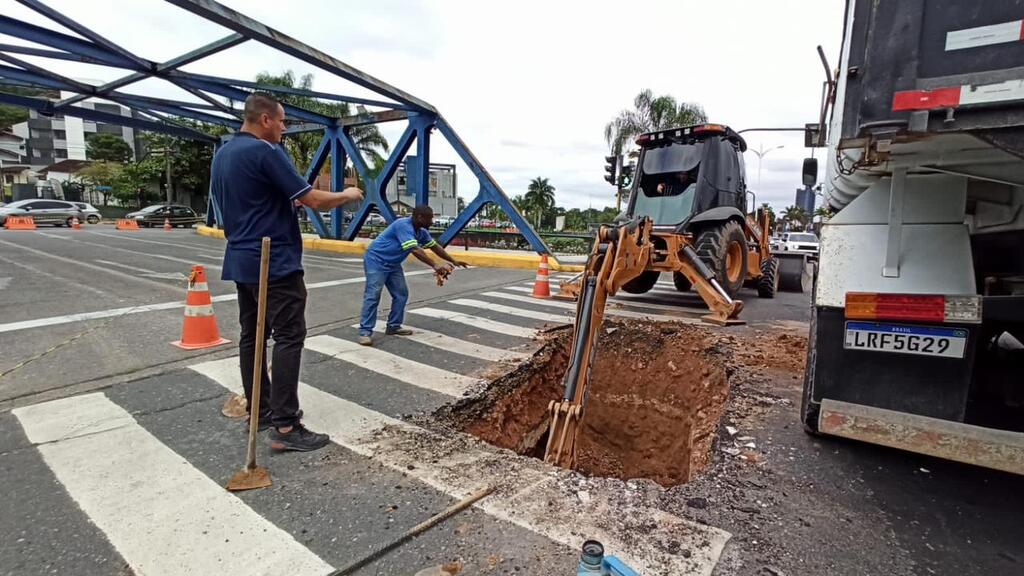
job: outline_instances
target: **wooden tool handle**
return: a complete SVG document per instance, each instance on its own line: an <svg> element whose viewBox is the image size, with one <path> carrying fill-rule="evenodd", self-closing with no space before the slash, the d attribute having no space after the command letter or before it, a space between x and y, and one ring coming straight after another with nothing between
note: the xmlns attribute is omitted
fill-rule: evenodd
<svg viewBox="0 0 1024 576"><path fill-rule="evenodd" d="M262 368L265 343L265 328L266 306L270 253L270 237L262 237L258 298L258 305L255 348L250 409L250 425L246 467L250 470L256 468L256 458L255 445L258 428L260 405Z"/></svg>

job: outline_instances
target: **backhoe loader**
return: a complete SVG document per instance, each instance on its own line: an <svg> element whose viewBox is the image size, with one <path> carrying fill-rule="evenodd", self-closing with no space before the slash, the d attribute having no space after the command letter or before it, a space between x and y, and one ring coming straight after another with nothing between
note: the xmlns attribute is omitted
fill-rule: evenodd
<svg viewBox="0 0 1024 576"><path fill-rule="evenodd" d="M549 403L550 425L544 460L571 469L575 460L575 443L607 298L622 290L631 293L645 293L654 286L661 272L672 272L675 286L681 291L695 289L710 309L704 320L719 325L737 323L743 304L732 297L745 282L756 283L760 297L774 297L778 284L778 261L770 254L767 213L760 224L746 212L747 194L742 153L747 147L742 138L727 126L706 124L643 134L636 140L641 150L628 209L615 225L600 227L585 269L572 282L562 285L562 295L577 300L574 332L569 363L563 382L565 389L563 399Z"/></svg>

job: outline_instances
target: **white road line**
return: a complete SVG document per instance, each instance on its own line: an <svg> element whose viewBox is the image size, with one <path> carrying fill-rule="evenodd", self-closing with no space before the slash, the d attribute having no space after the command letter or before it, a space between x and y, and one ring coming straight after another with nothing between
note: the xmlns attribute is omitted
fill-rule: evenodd
<svg viewBox="0 0 1024 576"><path fill-rule="evenodd" d="M44 257L52 259L72 265L88 268L95 271L121 278L157 286L164 289L173 289L173 287L165 283L154 280L133 275L103 267L83 261L61 256L3 240L0 240L0 245L8 246L29 252Z"/></svg>
<svg viewBox="0 0 1024 576"><path fill-rule="evenodd" d="M591 483L585 500L575 495L576 488L567 484L570 473L545 465L539 460L516 456L461 434L442 435L399 421L300 382L299 391L306 425L330 435L333 442L425 484L456 499L487 486L500 486L498 492L474 505L491 516L519 526L577 550L585 538L597 539L640 573L649 576L710 576L731 534L719 529L689 521L660 510L634 504L627 511L630 526L645 526L644 538L637 540L634 529L608 519L609 510L616 510L631 499L624 490ZM242 393L238 357L190 366L193 370L208 377L234 393ZM674 548L687 551L688 555L669 552L669 542L680 544Z"/></svg>
<svg viewBox="0 0 1024 576"><path fill-rule="evenodd" d="M609 310L615 310L615 306L625 306L690 314L706 314L711 311L706 308L691 306L662 304L643 302L617 296L608 301ZM571 308L575 309L575 303L532 298L528 299L518 297L513 300L542 305L550 305L565 308L565 304L569 304ZM510 299L514 298L505 298L511 295L496 292L485 292L481 295ZM525 293L531 293L530 289L514 286L505 288L506 290Z"/></svg>
<svg viewBox="0 0 1024 576"><path fill-rule="evenodd" d="M0 333L9 332L33 328L58 325L75 322L155 311L184 308L184 301L174 301L161 303L119 308L14 322L0 324ZM345 279L319 282L307 284L307 290L364 282L365 278L361 276ZM214 302L237 301L237 293L229 293L211 297ZM90 264L73 261L80 264L113 274L122 275L127 278L140 279L136 277ZM406 276L425 274L433 274L433 270L419 270L406 273ZM169 284L148 280L146 282L153 282L163 287L170 287ZM1 240L0 244L8 244Z"/></svg>
<svg viewBox="0 0 1024 576"><path fill-rule="evenodd" d="M606 306L605 314L623 317L648 319L660 321L673 321L691 324L698 324L702 323L701 319L686 316L664 315L626 310L612 306ZM547 299L539 299L528 296L495 292L487 292L482 295L520 302L569 310L574 314L576 307L576 303ZM616 304L616 300L610 300L609 304Z"/></svg>
<svg viewBox="0 0 1024 576"><path fill-rule="evenodd" d="M142 256L187 264L190 266L195 265L195 260L145 252L141 252L107 244L97 244L76 239L72 239L72 241L90 246L99 247L106 249L119 251ZM145 240L126 236L116 236L108 234L95 232L90 232L91 234L117 238L126 238L130 240L141 242L164 245L174 245L165 242ZM220 270L221 266L208 264L204 266L209 269Z"/></svg>
<svg viewBox="0 0 1024 576"><path fill-rule="evenodd" d="M60 235L39 231L37 231L37 234L43 236L62 240L66 241L71 239L66 236Z"/></svg>
<svg viewBox="0 0 1024 576"><path fill-rule="evenodd" d="M111 296L108 292L66 277L51 273L31 265L6 258L0 256L0 261L10 265L26 269L34 274L55 280L59 282L71 285L78 289L84 290L102 296ZM7 278L7 284L14 278ZM0 288L6 287L6 283L5 285Z"/></svg>
<svg viewBox="0 0 1024 576"><path fill-rule="evenodd" d="M158 272L144 268L135 266L128 265L111 261L97 259L93 261L103 265L116 267L146 274L158 274Z"/></svg>
<svg viewBox="0 0 1024 576"><path fill-rule="evenodd" d="M0 277L0 290L6 289L11 282L13 278L11 277Z"/></svg>
<svg viewBox="0 0 1024 576"><path fill-rule="evenodd" d="M134 236L129 232L118 234L105 233L101 232L89 231L90 234L112 238L131 241L182 248L190 250L195 250L210 249L212 246L207 246L187 244L139 238Z"/></svg>
<svg viewBox="0 0 1024 576"><path fill-rule="evenodd" d="M500 349L469 341L456 338L437 332L431 331L406 324L405 327L415 331L412 335L398 337L404 340L409 340L462 355L495 362L524 359L530 356L528 353ZM374 331L384 333L388 324L384 321L377 321ZM358 328L360 324L354 324L351 328Z"/></svg>
<svg viewBox="0 0 1024 576"><path fill-rule="evenodd" d="M409 314L415 314L458 323L493 332L524 338L532 338L537 331L531 328L527 328L454 311L425 307L407 310Z"/></svg>
<svg viewBox="0 0 1024 576"><path fill-rule="evenodd" d="M448 300L447 303L488 310L519 317L541 320L546 322L567 323L573 321L564 314L553 314L488 302L479 300L464 298Z"/></svg>
<svg viewBox="0 0 1024 576"><path fill-rule="evenodd" d="M158 575L207 574L248 576L254 574L299 574L317 576L330 572L331 566L186 461L140 425L129 413L98 392L12 410L30 439L73 500L103 532L136 574Z"/></svg>
<svg viewBox="0 0 1024 576"><path fill-rule="evenodd" d="M341 360L417 387L459 398L466 392L480 384L480 380L474 378L451 372L370 347L362 346L356 343L327 335L319 335L306 340L305 348Z"/></svg>

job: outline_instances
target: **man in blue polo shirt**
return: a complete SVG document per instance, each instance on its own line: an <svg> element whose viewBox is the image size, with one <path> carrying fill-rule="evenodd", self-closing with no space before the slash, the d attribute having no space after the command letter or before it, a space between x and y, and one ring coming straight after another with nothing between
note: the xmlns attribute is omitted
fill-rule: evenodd
<svg viewBox="0 0 1024 576"><path fill-rule="evenodd" d="M412 216L395 220L373 241L365 253L364 266L366 280L359 332L359 344L369 347L373 343L372 334L376 325L378 307L382 289L387 288L392 300L391 307L385 331L387 335L411 336L412 331L402 327L405 310L409 295L402 264L410 253L441 275L448 275L453 266L466 267L466 263L453 259L430 235L428 231L433 222L433 210L427 205L419 205L414 208ZM434 262L423 250L428 248L447 263Z"/></svg>
<svg viewBox="0 0 1024 576"><path fill-rule="evenodd" d="M215 153L211 173L211 193L219 209L227 244L221 279L236 282L241 330L239 341L241 377L247 400L251 401L256 344L257 305L262 237L271 238L266 317L267 335L273 337L272 379L268 377L264 355L259 421L260 430L272 427L271 447L278 450L316 450L330 443L328 435L311 432L302 425L297 392L300 363L306 330L304 314L307 295L302 268L302 239L298 225L296 209L302 204L320 211L363 199L359 188L349 188L339 193L315 189L298 173L280 143L285 128L283 107L270 95L255 93L246 98L242 129Z"/></svg>

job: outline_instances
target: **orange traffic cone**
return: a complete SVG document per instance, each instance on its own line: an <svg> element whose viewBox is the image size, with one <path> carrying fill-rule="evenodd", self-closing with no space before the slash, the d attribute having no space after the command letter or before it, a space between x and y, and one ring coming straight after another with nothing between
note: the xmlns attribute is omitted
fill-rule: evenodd
<svg viewBox="0 0 1024 576"><path fill-rule="evenodd" d="M538 298L550 298L549 269L547 254L541 254L541 257L533 291L531 296Z"/></svg>
<svg viewBox="0 0 1024 576"><path fill-rule="evenodd" d="M72 220L72 226L71 226L73 230L80 230L82 229L80 223L80 222L76 215Z"/></svg>
<svg viewBox="0 0 1024 576"><path fill-rule="evenodd" d="M168 231L172 230L172 227L170 221L168 217L165 217L165 221L163 225L163 229L164 231Z"/></svg>
<svg viewBox="0 0 1024 576"><path fill-rule="evenodd" d="M207 348L230 342L220 337L212 306L212 301L208 287L204 268L200 265L194 265L190 276L184 315L184 321L181 339L171 344L187 350Z"/></svg>

